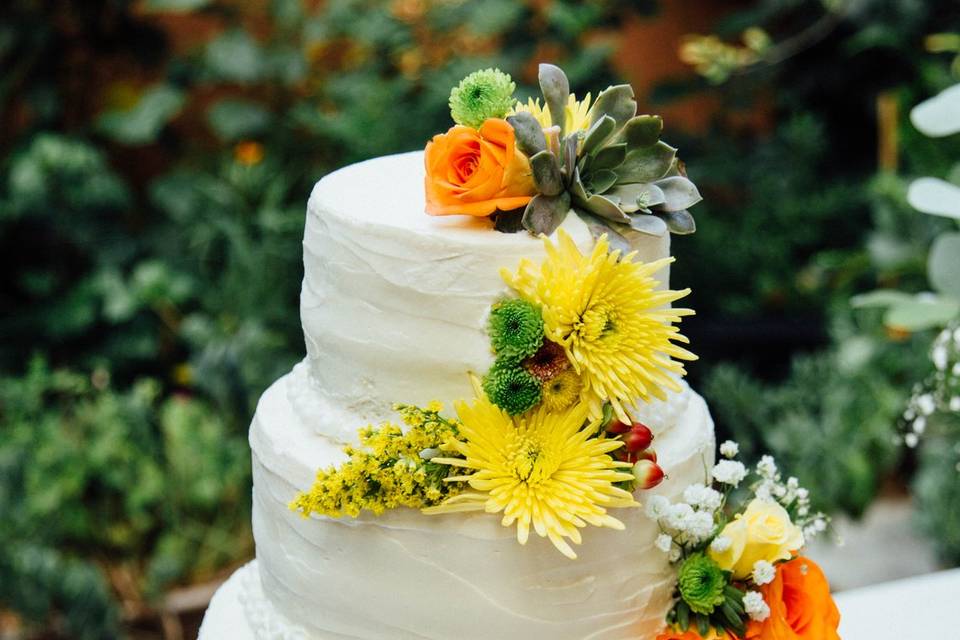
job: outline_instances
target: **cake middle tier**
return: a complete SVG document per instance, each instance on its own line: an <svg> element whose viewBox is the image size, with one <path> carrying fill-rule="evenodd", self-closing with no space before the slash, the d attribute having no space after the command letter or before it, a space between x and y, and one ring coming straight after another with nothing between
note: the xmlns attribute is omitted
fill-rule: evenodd
<svg viewBox="0 0 960 640"><path fill-rule="evenodd" d="M485 326L491 304L508 293L499 269L515 269L523 257L536 261L546 256L542 241L524 232L510 234L496 231L489 220L460 216L437 218L424 214L424 172L422 151L383 157L346 167L323 178L314 189L309 201L303 246L305 273L301 297L301 310L311 382L312 425L318 432L342 442L354 441L357 427L387 419L395 402L422 404L437 399L449 406L455 401L474 397L467 372L484 373L493 361ZM639 260L647 262L669 256L669 236L653 237L636 233L629 238ZM589 229L575 214L570 214L562 226L585 254L595 245ZM657 275L665 287L668 281L668 268Z"/></svg>

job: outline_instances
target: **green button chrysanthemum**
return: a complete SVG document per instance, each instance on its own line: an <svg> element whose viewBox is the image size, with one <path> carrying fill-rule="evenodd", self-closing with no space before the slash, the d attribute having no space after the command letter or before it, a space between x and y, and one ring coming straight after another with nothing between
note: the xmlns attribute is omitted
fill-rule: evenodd
<svg viewBox="0 0 960 640"><path fill-rule="evenodd" d="M724 589L727 583L726 577L720 567L711 559L702 553L698 553L687 558L679 568L678 587L682 598L689 606L693 612L709 615L713 612L715 608L724 602Z"/></svg>
<svg viewBox="0 0 960 640"><path fill-rule="evenodd" d="M488 326L492 346L498 358L519 361L536 353L544 340L544 324L539 307L523 299L507 299L492 305Z"/></svg>
<svg viewBox="0 0 960 640"><path fill-rule="evenodd" d="M490 401L497 406L503 409L510 415L517 415L525 412L538 404L541 400L542 390L540 381L516 363L510 361L498 360L490 370L483 381L483 388Z"/></svg>
<svg viewBox="0 0 960 640"><path fill-rule="evenodd" d="M451 91L449 102L452 118L456 123L478 129L487 118L502 118L510 111L514 104L515 84L509 75L497 69L487 69L474 72L467 76Z"/></svg>

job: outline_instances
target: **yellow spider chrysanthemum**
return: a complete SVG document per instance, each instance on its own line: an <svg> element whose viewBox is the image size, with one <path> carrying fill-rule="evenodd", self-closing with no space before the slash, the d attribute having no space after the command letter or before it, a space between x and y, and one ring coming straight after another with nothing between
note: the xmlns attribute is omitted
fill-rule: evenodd
<svg viewBox="0 0 960 640"><path fill-rule="evenodd" d="M586 131L589 127L590 119L591 94L589 93L581 100L577 100L574 94L570 94L565 109L565 128L568 133L582 130ZM522 111L530 112L545 130L553 124L549 109L541 105L540 99L529 98L526 104L518 101L509 115Z"/></svg>
<svg viewBox="0 0 960 640"><path fill-rule="evenodd" d="M435 457L431 460L473 471L465 475L448 477L447 481L467 482L471 488L435 507L423 509L428 514L480 511L503 514L502 525L509 527L516 523L518 542L526 544L531 526L539 536L549 538L556 548L569 558L577 558L567 540L581 544L580 529L588 524L622 530L625 525L607 513L607 508L637 506L631 493L614 485L619 482L632 480L632 475L625 471L631 464L613 460L608 454L623 444L619 441L594 437L599 423L584 426L588 409L580 403L564 412L552 413L543 408L513 418L493 404L478 391L478 399L473 404L457 403L460 425L458 438L448 442L444 449L458 453L464 458Z"/></svg>
<svg viewBox="0 0 960 640"><path fill-rule="evenodd" d="M587 405L591 419L600 418L604 401L610 402L619 419L629 421L628 409L638 401L666 397L663 388L679 391L680 387L671 374L685 375L684 365L672 359L695 360L695 355L670 341L689 342L672 323L694 313L691 309L669 308L668 304L687 295L690 291L657 290L658 282L653 275L673 260L668 258L649 263L635 262L635 252L622 257L619 251L610 251L605 235L598 240L591 255L584 256L567 233L560 229L558 245L545 238L547 257L540 266L523 259L516 275L505 269L501 272L505 280L524 298L541 306L547 338L563 346L582 382L582 401Z"/></svg>

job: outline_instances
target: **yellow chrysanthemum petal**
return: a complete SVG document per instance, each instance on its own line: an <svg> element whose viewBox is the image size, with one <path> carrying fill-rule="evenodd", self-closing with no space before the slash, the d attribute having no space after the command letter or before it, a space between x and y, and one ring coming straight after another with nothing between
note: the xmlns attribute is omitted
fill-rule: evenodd
<svg viewBox="0 0 960 640"><path fill-rule="evenodd" d="M567 105L565 107L565 127L567 132L585 131L589 128L590 120L591 94L589 93L581 100L577 100L575 95L571 93L568 97ZM522 111L531 113L543 129L547 129L553 124L551 115L548 108L540 103L540 99L529 98L527 103L517 102L514 107L508 115L513 115Z"/></svg>
<svg viewBox="0 0 960 640"><path fill-rule="evenodd" d="M696 360L696 355L672 342L689 343L673 324L694 313L691 309L673 309L667 305L687 295L689 290L658 290L659 283L653 276L674 259L666 258L648 263L635 261L635 252L621 257L620 251L610 251L606 237L600 237L590 255L583 255L569 235L561 229L556 243L544 239L547 258L539 265L523 259L516 272L501 271L506 282L524 298L542 306L546 337L563 346L582 384L581 399L587 406L592 420L601 417L603 402L610 402L620 420L630 421L629 409L639 401L665 397L665 390L680 391L676 376L685 375L685 369L678 360Z"/></svg>
<svg viewBox="0 0 960 640"><path fill-rule="evenodd" d="M589 408L579 403L563 411L553 412L543 407L521 416L511 417L482 395L473 404L458 403L459 433L465 458L459 466L471 468L475 473L447 479L467 482L472 490L457 495L440 505L423 511L429 514L477 511L502 514L502 526L516 526L518 543L526 544L531 529L540 537L548 538L561 553L572 558L577 557L568 543L581 544L580 529L588 525L622 528L621 522L607 514L607 508L637 506L631 494L613 485L633 477L617 470L623 466L607 454L623 443L591 437L597 430L596 422L585 426ZM433 458L436 462L449 463L447 458Z"/></svg>

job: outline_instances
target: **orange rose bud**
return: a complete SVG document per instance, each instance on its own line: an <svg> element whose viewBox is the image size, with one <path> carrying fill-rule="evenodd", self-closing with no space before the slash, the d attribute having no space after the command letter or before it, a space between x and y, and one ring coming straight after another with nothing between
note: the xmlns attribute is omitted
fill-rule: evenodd
<svg viewBox="0 0 960 640"><path fill-rule="evenodd" d="M637 483L637 488L645 490L654 488L662 482L665 476L662 468L656 463L647 459L641 459L634 464L632 471Z"/></svg>
<svg viewBox="0 0 960 640"><path fill-rule="evenodd" d="M506 211L524 207L536 193L529 161L516 147L514 130L506 120L490 118L478 130L460 125L453 126L444 134L437 134L427 145L425 151L425 169L426 213L436 216L453 215L489 216L498 210Z"/></svg>
<svg viewBox="0 0 960 640"><path fill-rule="evenodd" d="M778 640L785 637L794 640L839 640L838 630L840 615L830 593L829 585L820 567L806 556L800 556L778 565L774 581L762 587L761 592L770 609L770 615L762 622L750 622L745 636L746 640Z"/></svg>

